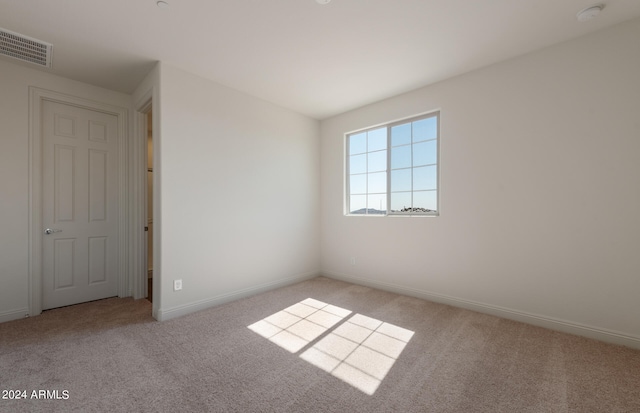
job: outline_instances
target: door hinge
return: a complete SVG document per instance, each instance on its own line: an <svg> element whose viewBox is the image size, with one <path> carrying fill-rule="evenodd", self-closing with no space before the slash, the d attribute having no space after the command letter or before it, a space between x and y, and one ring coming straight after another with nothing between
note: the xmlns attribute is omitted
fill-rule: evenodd
<svg viewBox="0 0 640 413"><path fill-rule="evenodd" d="M146 227L145 225L144 230L146 233L149 229L149 227L147 226Z"/></svg>

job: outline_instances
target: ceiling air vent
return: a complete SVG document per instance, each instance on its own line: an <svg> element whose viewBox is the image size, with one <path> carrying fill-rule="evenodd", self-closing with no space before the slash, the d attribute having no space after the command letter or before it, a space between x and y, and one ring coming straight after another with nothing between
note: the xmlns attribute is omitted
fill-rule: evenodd
<svg viewBox="0 0 640 413"><path fill-rule="evenodd" d="M0 54L45 67L51 67L52 61L52 44L47 43L25 36L0 28Z"/></svg>

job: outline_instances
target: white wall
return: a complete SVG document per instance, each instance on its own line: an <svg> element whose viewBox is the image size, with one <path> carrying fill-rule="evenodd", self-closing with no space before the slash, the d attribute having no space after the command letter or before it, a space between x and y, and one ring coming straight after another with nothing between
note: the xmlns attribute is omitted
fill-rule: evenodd
<svg viewBox="0 0 640 413"><path fill-rule="evenodd" d="M157 251L154 273L160 283L154 291L154 314L160 319L166 319L245 295L319 274L319 125L317 121L208 81L167 65L158 65L131 96L106 90L9 63L0 60L0 208L0 228L4 229L0 241L0 322L23 317L28 313L28 237L29 197L28 98L29 85L128 108L134 108L149 91L154 90L154 136L156 140L155 243ZM178 278L183 280L184 290L173 293L172 282ZM135 122L131 115L131 132Z"/></svg>
<svg viewBox="0 0 640 413"><path fill-rule="evenodd" d="M2 283L0 290L0 322L23 317L29 313L28 295L29 291L28 278L29 166L29 86L33 86L127 108L130 108L130 96L59 77L21 65L16 65L0 59L0 263L0 279Z"/></svg>
<svg viewBox="0 0 640 413"><path fill-rule="evenodd" d="M162 240L154 267L159 266L161 274L159 319L166 319L251 293L318 274L319 270L319 122L214 83L163 63L160 71L159 144L154 173L159 173L161 184L160 202L163 209L156 211L155 222L159 222ZM183 291L173 292L174 279L183 279Z"/></svg>
<svg viewBox="0 0 640 413"><path fill-rule="evenodd" d="M321 124L321 268L329 276L372 285L635 346L640 346L640 46L640 19L543 50L325 120ZM387 217L343 217L344 132L436 109L441 109L441 216L430 218ZM351 265L349 257L356 257L356 266Z"/></svg>

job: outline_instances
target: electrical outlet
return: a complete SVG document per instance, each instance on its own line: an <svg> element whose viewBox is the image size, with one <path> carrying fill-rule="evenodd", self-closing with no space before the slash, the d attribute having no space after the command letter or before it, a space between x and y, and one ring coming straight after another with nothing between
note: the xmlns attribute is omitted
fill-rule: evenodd
<svg viewBox="0 0 640 413"><path fill-rule="evenodd" d="M177 291L182 290L182 280L180 279L176 280L174 280L174 291Z"/></svg>
<svg viewBox="0 0 640 413"><path fill-rule="evenodd" d="M352 265L356 265L356 257L350 257L350 264Z"/></svg>

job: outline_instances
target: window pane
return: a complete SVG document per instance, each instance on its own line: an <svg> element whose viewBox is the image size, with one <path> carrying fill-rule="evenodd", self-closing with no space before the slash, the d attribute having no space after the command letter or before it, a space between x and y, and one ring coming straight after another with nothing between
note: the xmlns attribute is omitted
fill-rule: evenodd
<svg viewBox="0 0 640 413"><path fill-rule="evenodd" d="M367 150L370 152L379 150L386 149L387 143L386 128L380 128L374 130L368 131L368 145Z"/></svg>
<svg viewBox="0 0 640 413"><path fill-rule="evenodd" d="M411 145L407 145L405 146L395 147L391 149L391 168L394 169L410 167L411 165Z"/></svg>
<svg viewBox="0 0 640 413"><path fill-rule="evenodd" d="M382 151L372 152L368 153L368 172L386 171L387 155L386 149Z"/></svg>
<svg viewBox="0 0 640 413"><path fill-rule="evenodd" d="M386 172L380 172L368 174L368 193L386 193Z"/></svg>
<svg viewBox="0 0 640 413"><path fill-rule="evenodd" d="M364 209L366 208L366 204L367 196L365 195L351 195L350 198L350 213L356 213L361 210L363 211L359 213L364 213Z"/></svg>
<svg viewBox="0 0 640 413"><path fill-rule="evenodd" d="M418 166L431 164L435 164L437 161L437 141L434 140L430 141L413 144L413 166Z"/></svg>
<svg viewBox="0 0 640 413"><path fill-rule="evenodd" d="M400 170L396 170L391 172L391 192L405 191L409 191L412 189L411 184L411 169L404 169Z"/></svg>
<svg viewBox="0 0 640 413"><path fill-rule="evenodd" d="M418 121L412 122L413 126L413 142L417 142L437 138L437 117L430 117Z"/></svg>
<svg viewBox="0 0 640 413"><path fill-rule="evenodd" d="M411 192L402 192L398 193L391 193L391 210L396 212L401 210L405 207L411 207Z"/></svg>
<svg viewBox="0 0 640 413"><path fill-rule="evenodd" d="M350 175L350 192L353 194L366 194L366 174L361 174L357 175Z"/></svg>
<svg viewBox="0 0 640 413"><path fill-rule="evenodd" d="M348 176L348 197L350 213L372 215L389 211L417 214L433 211L437 213L438 189L439 113L433 113L364 131L348 136L347 146Z"/></svg>
<svg viewBox="0 0 640 413"><path fill-rule="evenodd" d="M434 164L434 166L419 167L413 169L413 190L426 190L437 189L437 168Z"/></svg>
<svg viewBox="0 0 640 413"><path fill-rule="evenodd" d="M391 128L391 145L396 146L411 143L411 123L407 123L401 125L395 126Z"/></svg>
<svg viewBox="0 0 640 413"><path fill-rule="evenodd" d="M414 192L414 208L423 208L428 209L432 211L437 211L437 191L420 191L418 192Z"/></svg>
<svg viewBox="0 0 640 413"><path fill-rule="evenodd" d="M366 134L365 132L349 136L349 154L352 155L366 152Z"/></svg>
<svg viewBox="0 0 640 413"><path fill-rule="evenodd" d="M386 214L386 194L374 194L368 196L368 214Z"/></svg>
<svg viewBox="0 0 640 413"><path fill-rule="evenodd" d="M349 166L349 170L350 174L362 173L366 173L366 160L367 154L358 155L352 156L350 158Z"/></svg>

